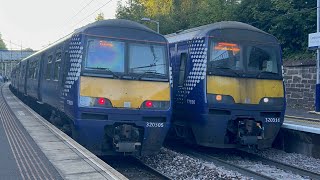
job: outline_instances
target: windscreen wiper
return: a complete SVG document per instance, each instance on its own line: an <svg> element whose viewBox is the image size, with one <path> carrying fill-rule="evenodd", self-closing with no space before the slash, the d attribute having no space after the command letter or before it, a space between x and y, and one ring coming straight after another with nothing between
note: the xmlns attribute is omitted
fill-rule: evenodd
<svg viewBox="0 0 320 180"><path fill-rule="evenodd" d="M268 71L260 71L257 75L257 76L255 77L260 78L262 74L273 75L279 75L279 73L272 72Z"/></svg>
<svg viewBox="0 0 320 180"><path fill-rule="evenodd" d="M154 67L162 65L166 65L164 64L156 64L154 63L149 65L143 66L142 66L130 68L131 70L145 68L150 67Z"/></svg>
<svg viewBox="0 0 320 180"><path fill-rule="evenodd" d="M115 77L119 79L120 77L113 72L113 71L108 68L93 68L95 69L99 69L104 70L108 72L114 76Z"/></svg>
<svg viewBox="0 0 320 180"><path fill-rule="evenodd" d="M230 70L227 72L231 72L240 77L240 74L234 70L229 67L219 66L211 66L216 69L222 70L226 69L224 70Z"/></svg>
<svg viewBox="0 0 320 180"><path fill-rule="evenodd" d="M146 71L144 72L136 78L140 80L143 76L150 75L154 75L161 76L165 77L165 74L156 72L154 71Z"/></svg>

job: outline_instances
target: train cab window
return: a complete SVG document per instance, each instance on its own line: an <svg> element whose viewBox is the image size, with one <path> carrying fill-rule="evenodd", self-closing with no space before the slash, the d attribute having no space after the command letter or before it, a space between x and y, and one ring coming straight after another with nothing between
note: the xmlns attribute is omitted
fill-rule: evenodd
<svg viewBox="0 0 320 180"><path fill-rule="evenodd" d="M93 39L88 41L88 49L85 64L85 68L88 70L108 70L104 72L106 72L110 71L115 72L122 73L124 72L125 50L125 44L124 42L116 41Z"/></svg>
<svg viewBox="0 0 320 180"><path fill-rule="evenodd" d="M229 69L238 70L243 68L242 63L239 61L241 60L240 55L240 49L241 51L239 44L232 43L228 42L214 42L213 40L212 44L212 48L210 56L209 64L209 68L218 68Z"/></svg>
<svg viewBox="0 0 320 180"><path fill-rule="evenodd" d="M59 74L61 66L61 52L59 52L56 54L56 58L54 66L54 77L53 79L57 81L58 79L59 81Z"/></svg>
<svg viewBox="0 0 320 180"><path fill-rule="evenodd" d="M49 80L51 79L51 73L52 61L53 57L51 54L49 57L48 55L48 60L47 65L45 77L48 81Z"/></svg>
<svg viewBox="0 0 320 180"><path fill-rule="evenodd" d="M185 80L185 73L186 75L185 71L186 69L187 53L181 53L180 57L180 61L179 74L179 81L178 85L181 86L183 86L183 84Z"/></svg>
<svg viewBox="0 0 320 180"><path fill-rule="evenodd" d="M260 71L267 72L278 73L278 68L276 54L278 53L275 53L273 48L267 47L260 47L254 46L249 46L248 49L247 47L249 56L248 63L248 71Z"/></svg>
<svg viewBox="0 0 320 180"><path fill-rule="evenodd" d="M133 44L129 44L129 72L132 73L140 73L151 72L158 75L162 75L164 76L167 74L165 48L165 46L156 45L148 44L141 44L131 43Z"/></svg>

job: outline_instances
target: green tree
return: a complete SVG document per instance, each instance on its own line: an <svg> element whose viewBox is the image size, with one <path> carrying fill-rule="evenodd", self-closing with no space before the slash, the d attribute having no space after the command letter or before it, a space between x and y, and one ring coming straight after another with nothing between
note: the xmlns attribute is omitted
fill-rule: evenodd
<svg viewBox="0 0 320 180"><path fill-rule="evenodd" d="M140 0L131 0L131 2L127 2L127 4L123 5L119 2L117 7L116 14L116 18L121 19L126 19L134 21L140 21L141 19L142 18L146 16L145 9L145 7L138 1Z"/></svg>
<svg viewBox="0 0 320 180"><path fill-rule="evenodd" d="M204 0L200 1L194 0L133 0L125 5L118 4L117 13L116 17L138 21L143 17L147 17L156 20L160 22L160 31L162 34L166 34L178 31L179 30L186 29L194 27L223 20L228 20L232 19L233 12L232 12L239 3L239 0ZM155 23L148 23L147 25L155 30Z"/></svg>
<svg viewBox="0 0 320 180"><path fill-rule="evenodd" d="M4 50L8 49L6 48L6 44L4 42L1 37L1 33L0 36L0 50Z"/></svg>
<svg viewBox="0 0 320 180"><path fill-rule="evenodd" d="M101 12L100 12L95 19L95 21L100 21L105 19L104 16L105 15Z"/></svg>
<svg viewBox="0 0 320 180"><path fill-rule="evenodd" d="M200 0L132 0L125 5L118 4L116 17L140 22L141 17L147 17L156 20L160 22L160 33L167 34L181 30L221 21L234 20L250 24L275 36L280 41L285 57L297 53L307 53L307 46L308 34L316 31L316 0ZM156 29L154 23L146 23L151 29Z"/></svg>
<svg viewBox="0 0 320 180"><path fill-rule="evenodd" d="M275 36L280 42L285 56L300 53L306 53L307 47L308 34L316 31L316 9L313 7L316 7L316 0L248 0L242 0L237 10L235 11L236 13L237 20L243 22L250 24L271 34Z"/></svg>

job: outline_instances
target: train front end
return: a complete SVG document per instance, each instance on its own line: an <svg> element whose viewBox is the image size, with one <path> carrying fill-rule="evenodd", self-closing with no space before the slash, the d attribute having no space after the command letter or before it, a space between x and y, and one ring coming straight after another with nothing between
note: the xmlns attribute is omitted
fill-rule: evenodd
<svg viewBox="0 0 320 180"><path fill-rule="evenodd" d="M211 31L208 40L208 55L206 83L206 99L208 107L207 112L202 115L205 123L197 123L193 129L198 144L215 147L234 147L253 146L261 149L271 147L274 140L284 120L285 102L285 97L282 73L281 50L277 40L272 36L261 31L243 28L239 29L230 29L229 28Z"/></svg>
<svg viewBox="0 0 320 180"><path fill-rule="evenodd" d="M138 155L144 155L153 154L159 151L163 142L170 125L171 109L167 40L162 36L137 23L124 20L114 20L105 24L101 24L87 29L82 33L83 41L83 49L81 73L79 79L77 106L74 110L76 114L76 119L73 124L72 133L74 138L88 149L98 155L111 155L115 154Z"/></svg>

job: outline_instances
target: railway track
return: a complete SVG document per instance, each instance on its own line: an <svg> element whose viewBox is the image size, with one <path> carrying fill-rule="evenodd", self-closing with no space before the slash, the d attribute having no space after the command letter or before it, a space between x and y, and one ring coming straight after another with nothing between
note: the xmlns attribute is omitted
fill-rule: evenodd
<svg viewBox="0 0 320 180"><path fill-rule="evenodd" d="M218 166L221 166L227 169L238 172L245 176L250 177L254 179L265 180L273 180L273 178L267 176L254 171L240 166L235 164L231 162L226 161L221 158L215 157L209 154L193 150L192 150L188 148L186 149L179 149L178 152L182 153L194 158L201 159L206 161L211 162ZM177 148L173 149L176 150L177 150Z"/></svg>
<svg viewBox="0 0 320 180"><path fill-rule="evenodd" d="M167 147L173 150L187 155L194 158L201 159L206 161L211 162L218 166L223 166L224 168L232 170L240 173L245 176L250 177L254 179L262 179L266 180L275 179L279 179L272 175L262 171L260 172L251 167L249 164L254 164L271 167L271 168L276 169L295 176L300 176L307 179L320 179L320 174L288 164L265 158L256 154L242 150L236 150L232 149L226 150L221 151L221 149L193 147L176 146L168 145ZM237 162L238 160L243 161L242 164ZM247 166L245 162L248 162Z"/></svg>
<svg viewBox="0 0 320 180"><path fill-rule="evenodd" d="M291 165L281 162L266 158L246 151L240 150L241 156L244 156L251 159L251 160L263 162L261 163L269 165L272 166L274 166L278 168L286 171L290 171L301 176L308 177L312 179L320 179L320 174L304 169Z"/></svg>
<svg viewBox="0 0 320 180"><path fill-rule="evenodd" d="M132 180L150 179L157 180L171 180L171 178L170 178L153 168L145 164L137 158L129 156L126 156L122 157L119 156L115 157L101 157L101 159L108 163L111 166L129 179Z"/></svg>
<svg viewBox="0 0 320 180"><path fill-rule="evenodd" d="M244 150L228 150L227 152L229 156L233 155L242 158L240 159L245 159L248 161L254 162L257 164L261 163L261 164L273 167L275 167L286 172L290 172L293 174L298 175L305 178L316 179L320 179L320 174L304 169L291 165L281 162L269 159L258 155L253 153L248 152ZM220 153L213 152L209 149L201 149L198 153L204 154L210 157L211 158L213 158L224 161L223 158L218 155ZM274 179L276 179L267 175L266 175L259 177L261 178ZM226 162L235 166L239 166L237 164L232 161L226 161ZM244 174L251 177L253 177L253 176L249 174ZM258 175L256 178L259 178ZM243 172L238 171L241 173Z"/></svg>

